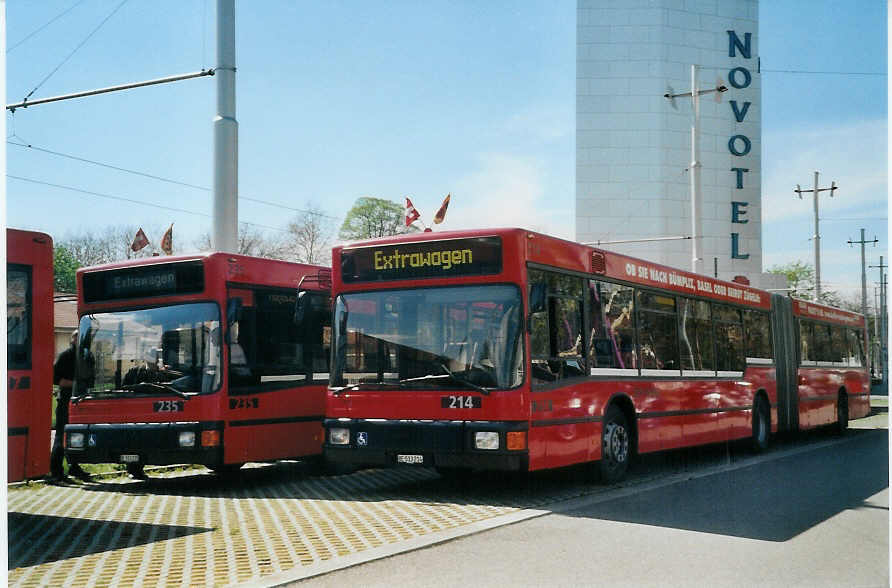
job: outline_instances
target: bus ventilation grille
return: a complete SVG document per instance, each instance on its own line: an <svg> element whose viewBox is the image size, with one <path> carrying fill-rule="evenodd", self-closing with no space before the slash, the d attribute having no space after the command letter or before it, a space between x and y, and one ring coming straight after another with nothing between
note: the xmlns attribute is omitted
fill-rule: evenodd
<svg viewBox="0 0 892 588"><path fill-rule="evenodd" d="M592 272L598 274L606 274L606 260L604 254L595 251L592 255Z"/></svg>

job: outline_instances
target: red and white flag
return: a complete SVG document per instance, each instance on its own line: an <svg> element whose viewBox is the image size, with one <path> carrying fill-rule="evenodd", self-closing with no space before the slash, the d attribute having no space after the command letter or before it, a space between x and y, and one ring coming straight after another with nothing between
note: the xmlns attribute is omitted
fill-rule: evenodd
<svg viewBox="0 0 892 588"><path fill-rule="evenodd" d="M406 203L405 222L406 226L410 225L416 220L420 218L420 215L408 197L406 197Z"/></svg>
<svg viewBox="0 0 892 588"><path fill-rule="evenodd" d="M166 255L172 255L172 232L173 222L163 236L161 240L160 247Z"/></svg>
<svg viewBox="0 0 892 588"><path fill-rule="evenodd" d="M149 244L149 240L141 227L140 227L133 240L131 246L132 251L136 252L142 249Z"/></svg>
<svg viewBox="0 0 892 588"><path fill-rule="evenodd" d="M433 224L438 224L442 223L445 218L446 213L448 205L450 201L451 193L448 193L443 202L437 212L433 220Z"/></svg>

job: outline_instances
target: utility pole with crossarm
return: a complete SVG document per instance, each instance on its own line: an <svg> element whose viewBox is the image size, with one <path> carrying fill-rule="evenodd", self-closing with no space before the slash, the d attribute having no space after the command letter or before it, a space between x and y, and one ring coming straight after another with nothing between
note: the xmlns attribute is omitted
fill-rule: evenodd
<svg viewBox="0 0 892 588"><path fill-rule="evenodd" d="M815 298L816 302L821 302L821 285L820 262L820 243L819 220L819 204L818 200L819 192L824 191L830 191L832 198L837 187L835 181L832 183L830 188L819 188L819 171L814 171L814 190L801 190L799 183L794 190L802 200L802 193L813 193L814 219L815 229L814 238L815 272Z"/></svg>

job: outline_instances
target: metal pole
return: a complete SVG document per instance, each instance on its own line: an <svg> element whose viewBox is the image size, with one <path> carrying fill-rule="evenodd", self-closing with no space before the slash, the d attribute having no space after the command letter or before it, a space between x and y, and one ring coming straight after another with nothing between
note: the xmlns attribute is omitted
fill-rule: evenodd
<svg viewBox="0 0 892 588"><path fill-rule="evenodd" d="M150 80L125 84L85 91L62 95L30 101L26 100L21 102L7 105L6 109L12 112L19 108L27 108L42 104L65 100L78 98L148 86L179 81L201 77L214 75L215 71L212 69L191 73L171 76Z"/></svg>
<svg viewBox="0 0 892 588"><path fill-rule="evenodd" d="M861 237L860 239L861 247L862 283L862 314L867 318L867 287L866 268L865 245L865 228L860 229Z"/></svg>
<svg viewBox="0 0 892 588"><path fill-rule="evenodd" d="M691 65L691 95L693 103L693 121L691 133L691 217L692 237L692 273L702 273L702 263L701 254L702 234L700 174L699 147L698 143L700 120L700 96L698 78L698 65Z"/></svg>
<svg viewBox="0 0 892 588"><path fill-rule="evenodd" d="M815 224L814 245L815 267L815 301L821 302L821 283L820 260L820 243L819 220L819 205L818 201L819 195L819 189L818 185L819 179L819 171L814 171L814 190L813 194L814 200L814 220Z"/></svg>
<svg viewBox="0 0 892 588"><path fill-rule="evenodd" d="M214 195L213 218L213 241L212 246L215 251L237 252L238 216L237 196L238 192L238 124L236 118L235 79L236 68L235 51L235 13L234 0L217 0L217 65L215 69L217 81L217 113L214 119Z"/></svg>

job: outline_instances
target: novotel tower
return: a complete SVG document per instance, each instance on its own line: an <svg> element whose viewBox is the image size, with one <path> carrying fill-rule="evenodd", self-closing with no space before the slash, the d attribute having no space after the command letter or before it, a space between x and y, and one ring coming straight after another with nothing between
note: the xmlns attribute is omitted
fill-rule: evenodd
<svg viewBox="0 0 892 588"><path fill-rule="evenodd" d="M698 65L699 89L715 88L719 79L728 89L717 102L716 93L701 95L699 124L701 272L729 280L742 275L755 286L772 287L777 281L762 275L761 228L761 103L757 0L578 0L577 14L576 179L576 241L601 243L603 247L684 269L692 268L692 233L690 177L693 107L690 95L669 100L663 95L691 91L692 65Z"/></svg>

